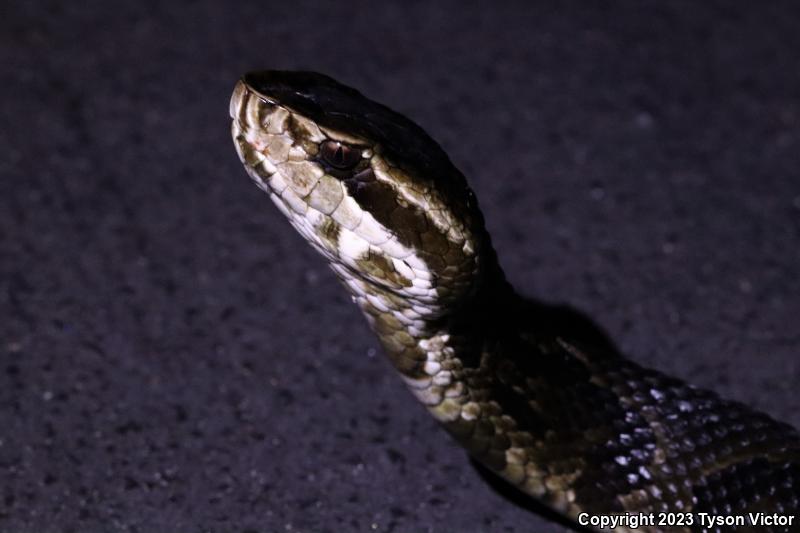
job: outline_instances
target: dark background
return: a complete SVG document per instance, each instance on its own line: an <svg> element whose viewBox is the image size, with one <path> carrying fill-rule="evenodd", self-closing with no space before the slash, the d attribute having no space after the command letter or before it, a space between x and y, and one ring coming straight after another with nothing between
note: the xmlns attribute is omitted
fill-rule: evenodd
<svg viewBox="0 0 800 533"><path fill-rule="evenodd" d="M423 2L199 2L136 2L129 5L18 2L7 6L0 22L0 439L0 530L7 532L139 532L541 531L548 523L495 493L395 376L361 317L322 260L300 238L242 170L229 138L228 97L239 74L254 68L306 68L326 72L409 115L440 140L477 191L507 274L521 290L551 301L568 303L589 314L633 358L800 425L798 340L800 336L800 10L795 2L557 2L558 8L509 3Z"/></svg>

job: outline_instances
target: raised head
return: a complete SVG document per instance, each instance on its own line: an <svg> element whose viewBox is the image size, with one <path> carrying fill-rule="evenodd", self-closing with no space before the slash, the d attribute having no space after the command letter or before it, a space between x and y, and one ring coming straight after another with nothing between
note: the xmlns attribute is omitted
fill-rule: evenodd
<svg viewBox="0 0 800 533"><path fill-rule="evenodd" d="M355 293L376 292L386 298L404 298L433 316L473 294L480 279L489 245L472 190L441 148L425 131L407 118L324 75L310 72L266 71L247 74L236 84L230 106L234 144L249 175L272 199L299 232L322 253Z"/></svg>

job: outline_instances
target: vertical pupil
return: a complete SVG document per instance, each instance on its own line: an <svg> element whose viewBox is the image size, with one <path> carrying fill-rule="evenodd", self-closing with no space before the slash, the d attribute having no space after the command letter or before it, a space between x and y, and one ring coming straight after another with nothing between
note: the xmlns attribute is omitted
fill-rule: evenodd
<svg viewBox="0 0 800 533"><path fill-rule="evenodd" d="M335 141L329 140L320 146L321 154L321 158L330 166L342 171L351 169L357 164L360 158L360 153L356 150L346 145Z"/></svg>

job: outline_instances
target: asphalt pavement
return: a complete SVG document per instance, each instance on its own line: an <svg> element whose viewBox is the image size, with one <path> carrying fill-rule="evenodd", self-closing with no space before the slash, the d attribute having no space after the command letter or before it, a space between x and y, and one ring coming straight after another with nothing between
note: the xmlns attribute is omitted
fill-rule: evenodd
<svg viewBox="0 0 800 533"><path fill-rule="evenodd" d="M502 264L513 283L526 294L576 307L602 326L629 357L800 426L800 89L800 7L794 2L694 1L590 2L217 2L19 2L6 6L0 25L0 485L0 531L10 533L93 532L527 532L565 529L509 500L487 483L394 374L358 311L325 265L242 171L229 137L228 98L241 73L258 68L302 68L325 72L413 118L441 142L478 194Z"/></svg>

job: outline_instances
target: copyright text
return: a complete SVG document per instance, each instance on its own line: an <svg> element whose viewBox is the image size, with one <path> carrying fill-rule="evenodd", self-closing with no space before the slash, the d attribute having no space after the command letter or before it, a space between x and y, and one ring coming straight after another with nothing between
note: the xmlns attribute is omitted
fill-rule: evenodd
<svg viewBox="0 0 800 533"><path fill-rule="evenodd" d="M642 527L666 526L671 527L691 526L697 524L705 527L726 526L749 526L754 527L787 526L794 525L796 516L791 515L760 513L749 513L738 515L717 515L701 512L693 513L671 512L649 513L627 513L597 515L586 513L579 514L578 523L583 526L591 526L595 528L612 530L622 526L631 529Z"/></svg>

